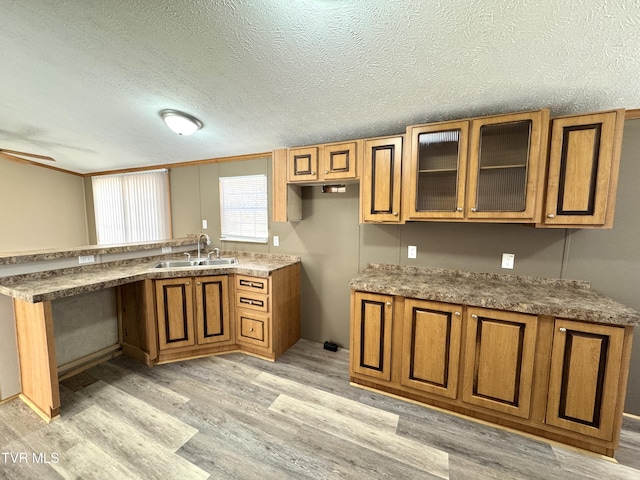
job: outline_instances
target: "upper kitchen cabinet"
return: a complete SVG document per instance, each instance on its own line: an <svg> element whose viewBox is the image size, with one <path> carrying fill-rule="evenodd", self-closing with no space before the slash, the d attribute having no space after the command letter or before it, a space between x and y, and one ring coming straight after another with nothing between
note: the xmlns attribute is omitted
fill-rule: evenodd
<svg viewBox="0 0 640 480"><path fill-rule="evenodd" d="M470 220L534 223L536 208L542 198L542 181L544 174L548 135L549 111L545 109L532 112L478 118L471 121L468 176L465 214Z"/></svg>
<svg viewBox="0 0 640 480"><path fill-rule="evenodd" d="M343 143L326 145L322 148L322 156L321 156L323 168L322 173L324 180L335 180L356 179L357 175L358 151L358 142L347 142Z"/></svg>
<svg viewBox="0 0 640 480"><path fill-rule="evenodd" d="M612 228L613 224L624 119L624 109L585 115L561 117L553 120L552 128L546 203L541 227Z"/></svg>
<svg viewBox="0 0 640 480"><path fill-rule="evenodd" d="M403 201L404 215L406 220L433 219L463 219L464 215L469 121L448 122L408 127L407 132L410 151L407 158L407 166L404 170L404 186L403 190L405 197Z"/></svg>
<svg viewBox="0 0 640 480"><path fill-rule="evenodd" d="M364 145L365 152L360 190L360 222L365 223L401 223L400 211L401 201L401 181L403 150L403 136L399 136L387 137L365 140Z"/></svg>
<svg viewBox="0 0 640 480"><path fill-rule="evenodd" d="M289 149L288 154L288 182L312 183L317 181L338 180L357 180L359 147L363 143L360 141L352 141Z"/></svg>
<svg viewBox="0 0 640 480"><path fill-rule="evenodd" d="M507 222L534 222L537 205L542 196L540 183L544 173L549 113L547 109L531 112L478 118L460 121L413 126L408 127L407 133L410 143L410 151L403 179L405 183L403 204L405 220L473 220Z"/></svg>

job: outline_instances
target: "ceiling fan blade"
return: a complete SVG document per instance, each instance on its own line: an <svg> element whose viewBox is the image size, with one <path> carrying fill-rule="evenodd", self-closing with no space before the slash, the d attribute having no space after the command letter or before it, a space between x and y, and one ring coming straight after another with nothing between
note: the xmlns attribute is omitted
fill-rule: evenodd
<svg viewBox="0 0 640 480"><path fill-rule="evenodd" d="M54 158L47 156L39 155L26 152L15 151L6 149L0 149L0 153L9 156L19 159L25 160L29 160L29 158L33 158L43 160L51 161L55 162Z"/></svg>

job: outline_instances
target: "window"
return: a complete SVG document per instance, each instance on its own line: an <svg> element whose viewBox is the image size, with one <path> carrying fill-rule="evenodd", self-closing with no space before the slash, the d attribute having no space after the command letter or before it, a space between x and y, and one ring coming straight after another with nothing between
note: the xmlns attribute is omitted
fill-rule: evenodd
<svg viewBox="0 0 640 480"><path fill-rule="evenodd" d="M248 176L224 177L219 178L220 188L221 232L221 240L266 243L268 239L268 204L267 181L266 175L250 175Z"/></svg>
<svg viewBox="0 0 640 480"><path fill-rule="evenodd" d="M168 174L168 170L159 170L92 177L97 240L97 244L113 244L150 241L167 239L171 237Z"/></svg>

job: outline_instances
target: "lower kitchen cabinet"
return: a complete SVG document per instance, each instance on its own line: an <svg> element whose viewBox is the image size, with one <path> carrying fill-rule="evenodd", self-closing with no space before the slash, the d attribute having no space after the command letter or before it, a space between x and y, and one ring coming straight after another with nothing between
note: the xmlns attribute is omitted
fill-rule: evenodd
<svg viewBox="0 0 640 480"><path fill-rule="evenodd" d="M157 318L158 326L158 344L160 352L164 350L198 345L215 344L228 344L232 343L229 309L228 276L218 276L196 277L159 280L155 282Z"/></svg>
<svg viewBox="0 0 640 480"><path fill-rule="evenodd" d="M406 299L404 307L403 338L402 351L402 375L400 381L402 385L435 394L456 399L457 393L462 321L461 314L462 310L461 306L411 299Z"/></svg>
<svg viewBox="0 0 640 480"><path fill-rule="evenodd" d="M271 271L267 277L250 276L241 274L208 275L143 281L121 286L118 291L120 310L120 342L126 354L141 361L149 366L197 357L240 351L273 361L300 339L300 265L296 263Z"/></svg>
<svg viewBox="0 0 640 480"><path fill-rule="evenodd" d="M624 328L620 327L594 324L559 319L555 321L553 339L546 423L568 430L610 441L613 436L616 418L616 404L618 400L624 341Z"/></svg>
<svg viewBox="0 0 640 480"><path fill-rule="evenodd" d="M633 327L602 324L430 301L385 294L351 290L351 332L350 377L352 383L535 435L612 457L618 444L628 373Z"/></svg>
<svg viewBox="0 0 640 480"><path fill-rule="evenodd" d="M524 418L529 418L531 401L537 322L536 316L478 308L468 308L467 313L463 398L465 402L496 411Z"/></svg>
<svg viewBox="0 0 640 480"><path fill-rule="evenodd" d="M362 375L388 381L391 379L391 339L393 324L393 296L357 292L352 297L351 348L351 370Z"/></svg>
<svg viewBox="0 0 640 480"><path fill-rule="evenodd" d="M271 345L271 315L270 300L271 302L269 279L260 278L241 275L236 275L235 279L236 291L236 307L237 343L243 345L264 348L268 353Z"/></svg>

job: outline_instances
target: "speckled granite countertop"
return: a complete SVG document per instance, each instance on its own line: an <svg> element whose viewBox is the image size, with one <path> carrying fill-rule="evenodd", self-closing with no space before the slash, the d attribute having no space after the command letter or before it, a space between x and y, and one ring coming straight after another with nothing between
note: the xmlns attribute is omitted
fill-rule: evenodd
<svg viewBox="0 0 640 480"><path fill-rule="evenodd" d="M349 282L350 289L360 291L387 294L455 304L558 317L586 321L620 325L640 325L640 313L630 308L592 290L588 282L507 275L467 272L419 267L378 264L370 264L367 268Z"/></svg>
<svg viewBox="0 0 640 480"><path fill-rule="evenodd" d="M80 294L146 279L158 279L205 275L228 274L234 273L267 278L272 272L300 262L300 257L296 256L263 254L223 251L222 257L235 257L239 260L237 265L206 267L184 267L168 269L153 268L160 260L175 259L184 260L183 256L169 255L132 260L108 262L100 264L6 277L0 279L0 293L9 296L34 303Z"/></svg>
<svg viewBox="0 0 640 480"><path fill-rule="evenodd" d="M133 243L112 245L92 245L76 247L64 249L48 249L19 252L8 252L0 253L0 265L9 265L30 262L43 261L47 261L84 255L90 255L127 252L153 249L168 246L175 246L196 245L199 238L196 235L188 237L161 241Z"/></svg>

